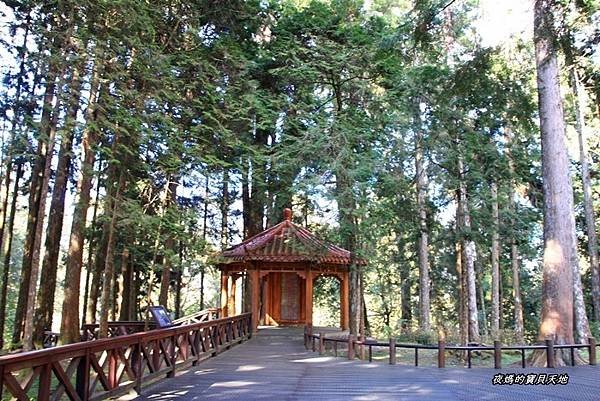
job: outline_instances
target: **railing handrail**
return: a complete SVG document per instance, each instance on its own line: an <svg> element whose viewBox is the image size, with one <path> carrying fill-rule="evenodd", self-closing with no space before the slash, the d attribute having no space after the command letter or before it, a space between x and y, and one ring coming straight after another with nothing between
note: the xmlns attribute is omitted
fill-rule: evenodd
<svg viewBox="0 0 600 401"><path fill-rule="evenodd" d="M325 352L325 343L330 342L334 344L335 355L337 356L337 343L347 343L348 359L354 359L355 347L360 347L364 359L364 347L368 347L369 353L369 362L372 362L372 347L385 347L389 349L390 364L396 364L396 348L413 349L415 353L415 366L418 366L418 349L430 349L438 351L438 367L445 367L445 354L446 350L466 351L468 367L471 368L471 353L479 351L494 351L494 368L501 368L501 355L502 351L516 350L521 352L521 362L523 369L525 365L525 350L546 350L548 367L554 367L555 362L554 351L558 349L571 349L571 363L575 365L575 349L589 349L589 365L596 365L596 349L598 345L593 337L588 337L588 343L574 344L555 344L550 338L543 344L502 345L500 341L494 341L494 345L447 345L444 340L439 340L437 345L431 344L405 343L396 343L395 338L390 338L388 342L368 339L357 340L351 335L347 339L327 337L327 333L312 333L312 327L306 326L304 334L305 338L305 346L308 350L308 345L312 340L312 350L316 351L315 339L319 341L319 353Z"/></svg>
<svg viewBox="0 0 600 401"><path fill-rule="evenodd" d="M138 321L124 320L122 321L111 321L107 322L108 326L113 326L132 325L139 325L143 326L147 323L144 321ZM99 323L83 323L81 327L99 327ZM152 325L155 324L152 320L148 323Z"/></svg>
<svg viewBox="0 0 600 401"><path fill-rule="evenodd" d="M71 400L97 401L122 395L133 389L139 394L144 384L158 379L175 377L177 370L192 366L252 337L252 315L247 313L230 317L118 336L5 356L0 357L0 399L5 391L20 400L31 399L33 391L37 393L36 400L45 401L67 398Z"/></svg>
<svg viewBox="0 0 600 401"><path fill-rule="evenodd" d="M251 313L245 313L236 316L223 318L181 326L177 326L149 331L130 334L114 337L100 339L92 341L86 341L49 348L18 353L0 356L0 366L11 365L37 359L43 359L49 356L53 356L77 354L81 351L89 350L96 352L112 349L128 344L140 342L145 342L142 340L151 340L163 337L169 337L175 334L180 334L187 331L200 328L208 327L238 320L251 316Z"/></svg>
<svg viewBox="0 0 600 401"><path fill-rule="evenodd" d="M177 324L182 323L201 316L206 315L210 316L212 314L218 314L219 310L219 308L207 308L186 316L173 320L173 324Z"/></svg>

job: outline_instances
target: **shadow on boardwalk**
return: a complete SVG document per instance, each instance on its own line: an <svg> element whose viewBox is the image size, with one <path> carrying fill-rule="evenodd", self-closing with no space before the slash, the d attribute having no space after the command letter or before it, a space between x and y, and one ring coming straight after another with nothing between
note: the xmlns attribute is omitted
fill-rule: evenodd
<svg viewBox="0 0 600 401"><path fill-rule="evenodd" d="M498 370L483 368L476 369L456 368L443 369L424 367L416 367L346 360L342 358L323 357L304 350L301 329L287 328L266 328L249 341L204 362L197 367L173 379L169 379L144 389L142 396L133 398L137 401L145 400L160 401L209 400L222 401L245 400L299 401L344 400L369 401L374 400L430 400L434 401L457 400L569 400L585 401L600 400L600 368L595 366L568 367L555 369L509 368ZM569 383L565 385L515 385L492 386L492 379L496 373L536 373L569 374Z"/></svg>

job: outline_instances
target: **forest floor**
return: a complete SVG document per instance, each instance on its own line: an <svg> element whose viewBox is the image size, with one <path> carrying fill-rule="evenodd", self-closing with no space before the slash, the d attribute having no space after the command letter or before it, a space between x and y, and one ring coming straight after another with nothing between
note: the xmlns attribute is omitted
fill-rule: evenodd
<svg viewBox="0 0 600 401"><path fill-rule="evenodd" d="M426 366L427 355L423 354L422 366L393 365L319 355L304 349L301 329L276 328L262 330L249 341L203 363L197 367L176 377L145 388L140 396L129 396L122 399L163 401L210 400L275 400L354 400L358 401L383 400L432 400L439 401L462 400L567 400L588 401L597 400L600 392L600 367L594 366L567 367L552 369L508 367L500 370L480 367L471 369L451 367L440 369ZM526 385L518 384L518 376L535 375L547 379L552 375L568 380L567 384ZM514 384L493 385L500 374L507 382L509 377Z"/></svg>

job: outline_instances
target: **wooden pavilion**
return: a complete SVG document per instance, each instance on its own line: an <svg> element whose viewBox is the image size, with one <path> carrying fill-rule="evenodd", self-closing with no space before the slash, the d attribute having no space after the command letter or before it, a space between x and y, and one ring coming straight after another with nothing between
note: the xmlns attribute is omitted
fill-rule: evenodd
<svg viewBox="0 0 600 401"><path fill-rule="evenodd" d="M292 222L292 211L285 208L282 222L224 251L218 256L216 265L221 272L221 311L223 316L234 315L237 295L236 285L237 279L247 274L249 278L249 304L253 322L253 331L260 325L312 325L313 293L313 281L320 276L333 276L340 281L340 327L347 330L349 322L349 268L352 263L364 265L365 261L359 258L353 258L351 252L317 238L314 234Z"/></svg>

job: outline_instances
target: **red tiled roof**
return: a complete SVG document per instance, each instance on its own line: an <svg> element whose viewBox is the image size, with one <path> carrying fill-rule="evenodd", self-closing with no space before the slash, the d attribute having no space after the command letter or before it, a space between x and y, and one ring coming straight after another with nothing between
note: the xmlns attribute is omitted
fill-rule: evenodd
<svg viewBox="0 0 600 401"><path fill-rule="evenodd" d="M286 211L284 221L222 252L218 257L219 264L225 264L239 262L256 261L279 262L311 262L327 264L351 265L351 253L347 250L319 239L309 231L291 222L291 212ZM361 264L366 264L363 259L355 257L354 263Z"/></svg>

